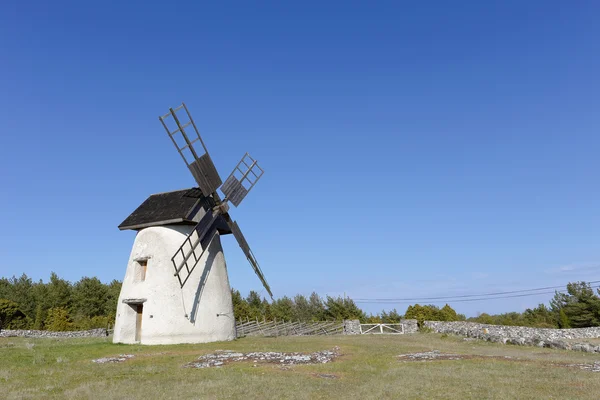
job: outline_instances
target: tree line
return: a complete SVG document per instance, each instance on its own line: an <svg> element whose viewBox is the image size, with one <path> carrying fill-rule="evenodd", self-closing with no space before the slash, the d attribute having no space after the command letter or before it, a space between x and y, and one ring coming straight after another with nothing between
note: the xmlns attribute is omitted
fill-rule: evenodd
<svg viewBox="0 0 600 400"><path fill-rule="evenodd" d="M422 306L418 304L409 307L404 315L400 314L395 308L390 311L384 311L374 314L368 314L358 307L352 299L347 297L336 297L328 296L321 298L315 291L309 297L299 294L292 298L285 296L269 302L255 291L251 291L245 299L238 290L232 289L232 295L235 317L239 320L264 320L303 321L307 322L314 321L357 319L364 323L398 323L402 319L417 319L421 324L423 320L453 321L466 320L465 316L458 313L447 304L441 309L433 305Z"/></svg>
<svg viewBox="0 0 600 400"><path fill-rule="evenodd" d="M351 298L327 296L323 298L314 292L308 297L299 294L293 297L284 296L269 302L253 290L245 297L236 289L231 290L235 320L254 320L315 321L357 319L364 323L397 323L402 319L416 319L421 326L424 320L447 321L469 321L489 324L557 328L600 326L600 290L594 291L588 282L574 282L567 285L566 293L557 292L548 306L541 304L532 309L526 309L523 313L513 312L495 315L483 313L471 319L459 314L448 304L442 307L416 304L408 306L404 314L400 314L396 309L367 314ZM84 277L75 283L59 278L55 273L51 273L49 282L34 282L25 273L19 277L0 278L0 329L33 329L61 331L68 330L82 330L109 326L113 324L122 282L115 280L105 285L97 277Z"/></svg>
<svg viewBox="0 0 600 400"><path fill-rule="evenodd" d="M117 303L122 282L115 280L107 284L103 283L96 277L84 277L74 283L61 279L52 271L49 281L45 283L41 280L34 282L24 273L20 277L0 278L0 328L7 329L30 329L60 331L73 330L83 330L106 327L114 321Z"/></svg>
<svg viewBox="0 0 600 400"><path fill-rule="evenodd" d="M573 282L566 285L566 293L556 291L548 306L541 304L532 309L526 309L523 313L513 312L494 315L483 313L474 318L469 318L469 321L498 325L528 326L532 327L549 328L579 328L600 326L600 288L595 291L588 282Z"/></svg>

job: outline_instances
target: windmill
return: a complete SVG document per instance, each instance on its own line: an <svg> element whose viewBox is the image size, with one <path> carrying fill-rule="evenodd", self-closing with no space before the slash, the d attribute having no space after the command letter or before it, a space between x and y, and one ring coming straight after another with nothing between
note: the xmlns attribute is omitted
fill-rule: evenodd
<svg viewBox="0 0 600 400"><path fill-rule="evenodd" d="M123 343L161 344L178 343L194 343L235 339L235 322L228 276L219 235L232 233L267 293L272 297L272 293L256 259L237 223L229 214L229 204L238 207L265 172L247 152L223 183L186 105L183 103L159 118L169 136L199 187L152 195L119 225L120 230L131 229L137 232L119 298L113 341ZM219 187L224 195L223 200L217 191Z"/></svg>

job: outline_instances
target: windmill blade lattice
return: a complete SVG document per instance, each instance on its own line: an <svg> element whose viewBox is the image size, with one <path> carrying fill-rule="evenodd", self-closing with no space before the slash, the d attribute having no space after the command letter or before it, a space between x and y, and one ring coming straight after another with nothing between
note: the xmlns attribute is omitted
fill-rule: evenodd
<svg viewBox="0 0 600 400"><path fill-rule="evenodd" d="M193 120L186 106L183 102L178 108L170 108L170 112L160 117L159 118L170 138L198 184L204 196L210 196L223 183ZM177 129L171 130L167 124L171 117ZM180 120L177 112L183 110L185 110L184 121ZM188 134L191 130L192 134Z"/></svg>
<svg viewBox="0 0 600 400"><path fill-rule="evenodd" d="M188 278L198 263L216 232L216 221L219 216L217 212L206 212L206 213L186 238L180 247L173 256L171 260L175 269L175 275L178 279L181 287L183 287Z"/></svg>
<svg viewBox="0 0 600 400"><path fill-rule="evenodd" d="M221 189L226 196L226 197L234 206L238 207L241 202L262 176L264 172L257 162L247 152L226 180Z"/></svg>

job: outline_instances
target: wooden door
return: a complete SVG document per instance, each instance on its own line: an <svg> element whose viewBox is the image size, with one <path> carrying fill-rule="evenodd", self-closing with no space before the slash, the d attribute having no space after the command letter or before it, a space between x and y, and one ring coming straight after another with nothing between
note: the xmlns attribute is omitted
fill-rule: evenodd
<svg viewBox="0 0 600 400"><path fill-rule="evenodd" d="M135 341L139 342L141 339L142 316L143 310L143 306L142 304L138 304L136 308L136 326L135 337Z"/></svg>

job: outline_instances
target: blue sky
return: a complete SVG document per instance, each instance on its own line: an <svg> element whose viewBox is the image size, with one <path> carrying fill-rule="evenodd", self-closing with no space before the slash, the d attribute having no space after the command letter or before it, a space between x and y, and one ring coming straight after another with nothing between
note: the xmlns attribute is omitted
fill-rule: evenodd
<svg viewBox="0 0 600 400"><path fill-rule="evenodd" d="M259 2L186 3L26 2L6 3L0 16L0 276L26 273L35 279L48 279L51 270L70 280L96 275L104 281L122 279L135 232L120 232L116 226L150 194L194 186L194 182L156 118L185 100L223 177L246 151L259 160L267 173L234 214L256 254L276 296L317 293L362 298L437 296L532 288L600 278L598 181L600 140L600 29L597 2L520 1L494 2ZM262 288L232 237L223 239L232 285L244 292ZM549 296L450 304L463 313L518 311L548 300ZM403 312L408 304L385 305ZM379 311L381 305L363 305L369 311Z"/></svg>

